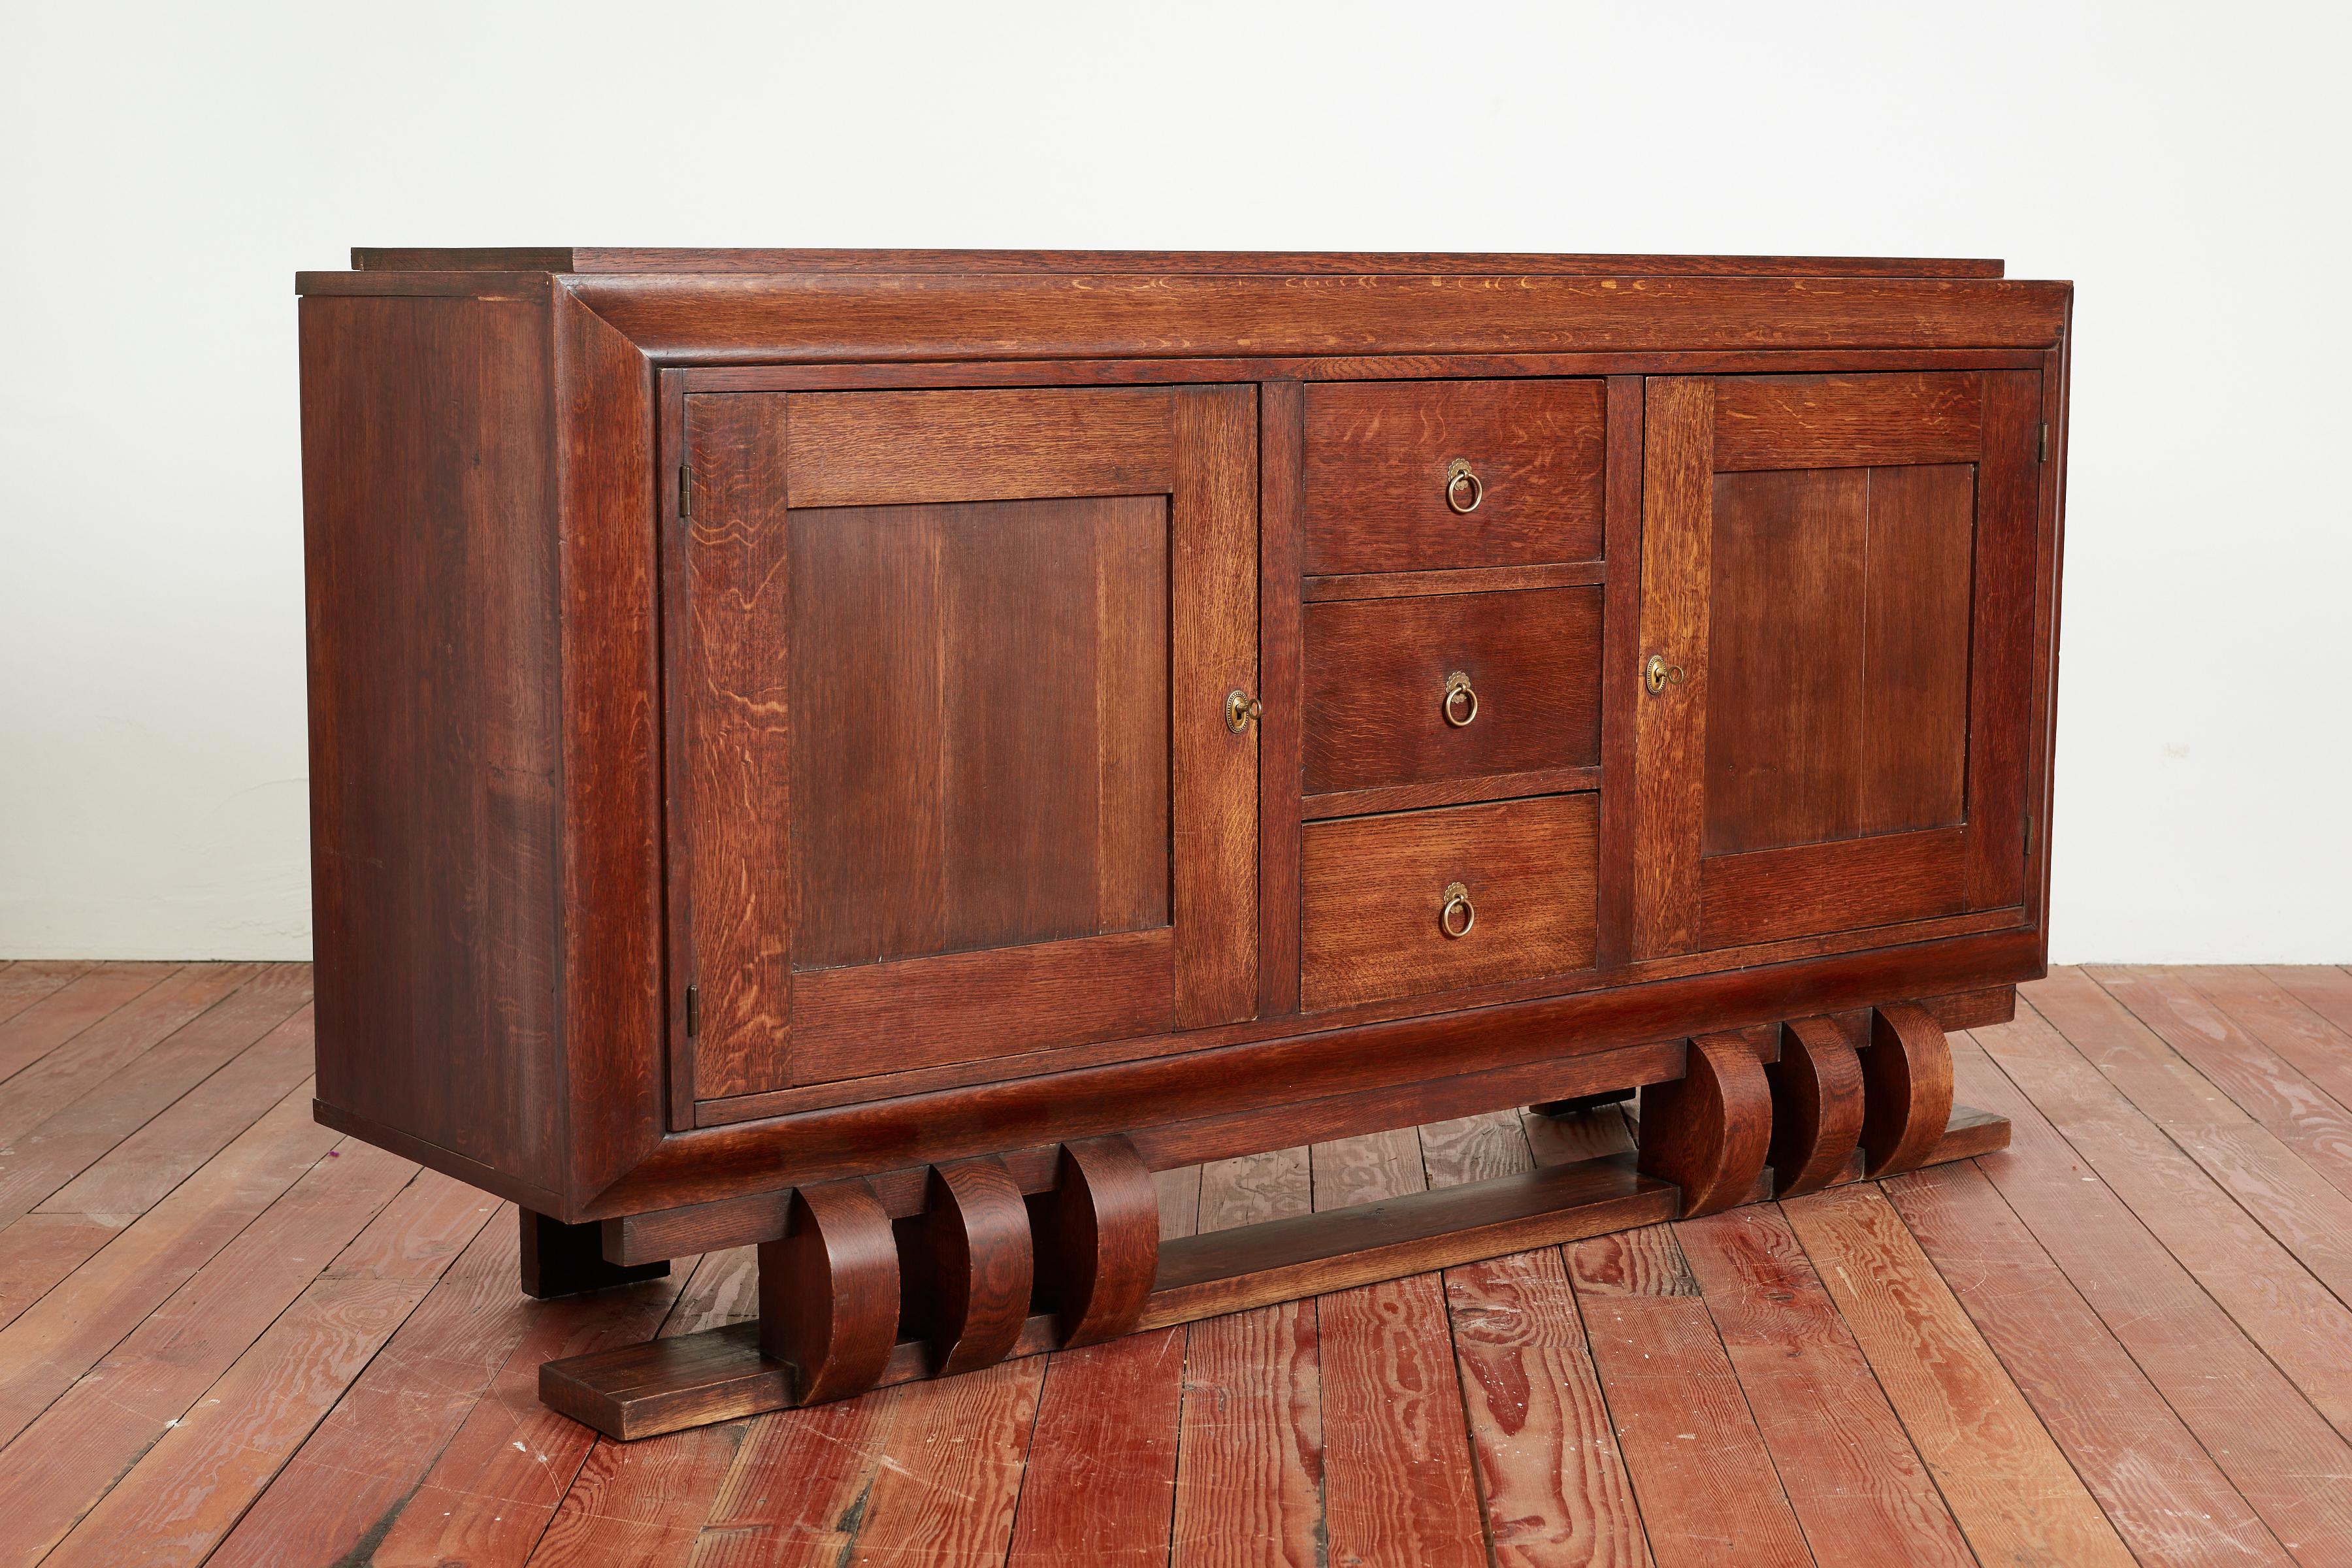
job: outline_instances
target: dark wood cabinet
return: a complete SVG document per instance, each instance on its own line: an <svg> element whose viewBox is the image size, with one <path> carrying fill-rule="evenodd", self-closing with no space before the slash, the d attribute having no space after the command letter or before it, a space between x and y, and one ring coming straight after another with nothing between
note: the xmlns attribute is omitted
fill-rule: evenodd
<svg viewBox="0 0 2352 1568"><path fill-rule="evenodd" d="M1952 1103L1945 1030L2008 1016L2016 982L2042 973L2070 287L2004 279L1998 263L1759 258L633 251L356 252L354 270L300 278L321 1119L520 1203L534 1295L613 1284L710 1247L761 1246L760 1322L548 1365L544 1396L607 1432L629 1436L1997 1147L2006 1125ZM1322 1138L1639 1089L1641 1152L1277 1226L1161 1241L1150 1172Z"/></svg>

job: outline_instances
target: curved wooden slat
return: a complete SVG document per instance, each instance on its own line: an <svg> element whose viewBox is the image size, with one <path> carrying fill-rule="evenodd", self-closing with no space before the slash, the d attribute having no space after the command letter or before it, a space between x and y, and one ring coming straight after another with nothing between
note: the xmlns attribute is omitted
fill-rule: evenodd
<svg viewBox="0 0 2352 1568"><path fill-rule="evenodd" d="M1818 1016L1790 1021L1782 1026L1779 1062L1765 1068L1772 1103L1772 1131L1768 1159L1774 1173L1775 1196L1787 1197L1820 1190L1842 1173L1863 1134L1865 1106L1863 1073L1855 1049L1831 1019Z"/></svg>
<svg viewBox="0 0 2352 1568"><path fill-rule="evenodd" d="M1055 1315L1060 1344L1066 1347L1100 1342L1130 1331L1138 1320L1156 1275L1160 1237L1157 1194L1148 1168L1126 1136L1113 1135L1063 1144L1058 1182L1036 1239L1040 1277Z"/></svg>
<svg viewBox="0 0 2352 1568"><path fill-rule="evenodd" d="M888 1215L865 1181L856 1179L801 1188L793 1194L784 1237L760 1245L760 1347L764 1355L791 1364L794 1402L806 1405L845 1397L872 1386L883 1372L897 1337L900 1296L898 1258Z"/></svg>
<svg viewBox="0 0 2352 1568"><path fill-rule="evenodd" d="M993 1364L1013 1350L1030 1308L1034 1267L1029 1219L1020 1189L1000 1160L983 1157L931 1168L928 1180L927 1206L908 1238L907 1290L928 1344L930 1371L942 1376Z"/></svg>
<svg viewBox="0 0 2352 1568"><path fill-rule="evenodd" d="M1690 1040L1685 1079L1642 1089L1639 1167L1643 1173L1675 1182L1683 1191L1682 1217L1695 1217L1732 1206L1750 1195L1763 1169L1772 1133L1772 1101L1764 1071L1754 1051L1736 1035L1712 1034Z"/></svg>
<svg viewBox="0 0 2352 1568"><path fill-rule="evenodd" d="M1940 1025L1922 1006L1900 1003L1874 1010L1871 1046L1861 1054L1865 1104L1862 1143L1865 1157L1865 1174L1874 1178L1913 1169L1927 1162L1944 1135L1953 1106L1953 1079L1949 1047Z"/></svg>

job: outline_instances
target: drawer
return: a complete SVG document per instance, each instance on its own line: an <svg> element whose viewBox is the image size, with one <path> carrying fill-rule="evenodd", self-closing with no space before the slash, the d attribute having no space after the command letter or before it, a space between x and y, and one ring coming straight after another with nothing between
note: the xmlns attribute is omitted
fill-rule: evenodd
<svg viewBox="0 0 2352 1568"><path fill-rule="evenodd" d="M1586 793L1307 824L1302 837L1302 1004L1309 1011L1591 967L1595 954L1598 795ZM1459 883L1468 909L1454 910L1448 935L1447 889Z"/></svg>
<svg viewBox="0 0 2352 1568"><path fill-rule="evenodd" d="M1311 576L1592 561L1603 555L1604 391L1599 380L1515 380L1309 384L1304 390L1305 571ZM1473 478L1449 488L1449 471L1458 459Z"/></svg>
<svg viewBox="0 0 2352 1568"><path fill-rule="evenodd" d="M1303 787L1307 795L1599 764L1601 588L1566 588L1315 603L1306 605L1303 631Z"/></svg>

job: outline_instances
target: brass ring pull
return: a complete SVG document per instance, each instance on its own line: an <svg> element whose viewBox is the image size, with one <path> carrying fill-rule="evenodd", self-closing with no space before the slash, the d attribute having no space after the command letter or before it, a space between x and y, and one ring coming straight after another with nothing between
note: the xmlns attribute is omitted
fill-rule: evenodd
<svg viewBox="0 0 2352 1568"><path fill-rule="evenodd" d="M1646 689L1651 695L1658 695L1668 685L1682 685L1685 679L1685 671L1678 665L1670 665L1662 654L1654 653L1646 660L1643 668L1643 680Z"/></svg>
<svg viewBox="0 0 2352 1568"><path fill-rule="evenodd" d="M1224 715L1229 732L1238 735L1253 721L1263 718L1262 700L1238 689L1230 690L1226 700Z"/></svg>
<svg viewBox="0 0 2352 1568"><path fill-rule="evenodd" d="M1454 513L1465 515L1476 510L1483 498L1483 484L1466 458L1455 458L1448 465L1444 494L1448 505Z"/></svg>
<svg viewBox="0 0 2352 1568"><path fill-rule="evenodd" d="M1466 727L1476 718L1478 711L1478 700L1467 673L1454 671L1446 678L1441 710L1447 723L1455 728Z"/></svg>
<svg viewBox="0 0 2352 1568"><path fill-rule="evenodd" d="M1476 917L1474 905L1464 884L1457 881L1448 885L1444 890L1439 919L1440 930L1448 939L1459 939L1467 935L1474 928Z"/></svg>

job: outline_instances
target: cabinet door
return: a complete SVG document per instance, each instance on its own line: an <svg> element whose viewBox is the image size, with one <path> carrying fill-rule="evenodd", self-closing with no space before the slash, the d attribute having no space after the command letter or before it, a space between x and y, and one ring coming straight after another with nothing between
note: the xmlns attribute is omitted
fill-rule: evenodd
<svg viewBox="0 0 2352 1568"><path fill-rule="evenodd" d="M1637 680L1633 955L1641 959L2020 905L2023 899L2041 388L2038 373L2005 371L1895 374L1653 378L1646 382L1640 669L1611 676Z"/></svg>
<svg viewBox="0 0 2352 1568"><path fill-rule="evenodd" d="M1228 724L1227 693L1257 689L1255 395L1245 387L695 395L685 399L688 513L671 545L667 637L675 973L698 987L690 1051L674 1054L698 1100L1245 1018L1256 998L1256 726Z"/></svg>

